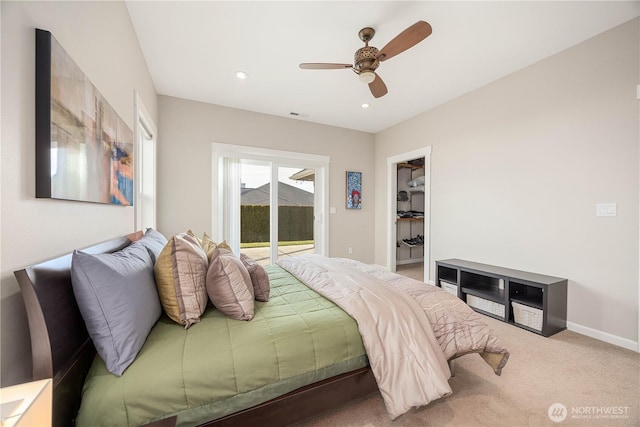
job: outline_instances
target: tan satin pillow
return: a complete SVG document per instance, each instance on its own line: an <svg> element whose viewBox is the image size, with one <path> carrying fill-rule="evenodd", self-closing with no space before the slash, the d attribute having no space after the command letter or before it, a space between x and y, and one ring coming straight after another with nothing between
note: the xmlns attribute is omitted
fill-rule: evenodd
<svg viewBox="0 0 640 427"><path fill-rule="evenodd" d="M231 247L227 244L226 240L218 244L213 241L209 235L205 232L203 235L202 239L196 238L200 245L207 255L208 262L210 262L214 252L217 247L223 248L231 251ZM195 237L195 234L190 230L187 232Z"/></svg>
<svg viewBox="0 0 640 427"><path fill-rule="evenodd" d="M180 233L171 238L158 257L154 269L156 285L163 309L171 319L188 328L193 324L200 321L200 316L204 313L207 303L206 278L208 263L206 254L200 245L196 237L187 233Z"/></svg>

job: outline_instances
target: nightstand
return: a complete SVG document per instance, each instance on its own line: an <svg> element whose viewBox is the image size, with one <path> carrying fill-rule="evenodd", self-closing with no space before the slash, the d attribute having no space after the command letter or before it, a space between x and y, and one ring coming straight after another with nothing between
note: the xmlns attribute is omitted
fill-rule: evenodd
<svg viewBox="0 0 640 427"><path fill-rule="evenodd" d="M0 389L0 405L1 427L10 427L17 426L30 427L51 426L52 420L52 383L51 378L3 388Z"/></svg>

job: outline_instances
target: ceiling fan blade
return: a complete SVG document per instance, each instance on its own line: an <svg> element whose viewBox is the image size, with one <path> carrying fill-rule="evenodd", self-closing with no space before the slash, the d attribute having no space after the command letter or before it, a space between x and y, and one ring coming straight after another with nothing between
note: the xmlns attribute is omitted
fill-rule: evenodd
<svg viewBox="0 0 640 427"><path fill-rule="evenodd" d="M302 63L298 66L302 69L342 69L353 68L352 64L348 64L326 63Z"/></svg>
<svg viewBox="0 0 640 427"><path fill-rule="evenodd" d="M414 46L426 38L432 33L432 29L431 25L424 21L418 21L418 22L407 28L383 47L378 53L376 57L380 61L385 61L397 55Z"/></svg>
<svg viewBox="0 0 640 427"><path fill-rule="evenodd" d="M370 90L372 94L375 98L379 98L387 94L388 92L387 88L384 82L379 75L375 72L375 78L369 85Z"/></svg>

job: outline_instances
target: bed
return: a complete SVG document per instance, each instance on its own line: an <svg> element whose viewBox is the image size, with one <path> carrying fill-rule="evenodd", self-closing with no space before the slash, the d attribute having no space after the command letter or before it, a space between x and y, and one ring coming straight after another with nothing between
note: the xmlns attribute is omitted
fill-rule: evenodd
<svg viewBox="0 0 640 427"><path fill-rule="evenodd" d="M428 333L437 338L438 358L447 361L468 353L479 353L498 376L510 356L492 331L483 324L480 317L454 297L439 289L416 281L408 281L383 269L349 260L338 260L327 269L324 258L300 259L298 263L267 266L272 292L269 302L255 302L255 317L249 322L231 320L209 303L199 322L186 329L163 314L154 325L136 359L120 376L111 374L95 350L72 289L70 272L72 253L15 272L26 306L32 343L33 379L53 378L53 424L57 426L92 425L99 421L107 425L245 425L258 422L262 425L287 425L380 389L388 380L377 372L380 357L371 358L373 338L362 339L362 326L352 317L339 294L333 302L324 296L326 281L304 284L306 274L315 278L322 276L352 277L353 286L360 286L365 275L375 281L383 281L417 301L431 324ZM143 237L144 233L138 232L83 249L88 254L118 253ZM346 296L362 292L344 292L352 285L342 282L335 287ZM380 352L395 345L380 338ZM454 323L450 313L462 309ZM226 356L234 352L241 357L232 360ZM241 345L228 348L231 341ZM444 389L437 396L447 395Z"/></svg>

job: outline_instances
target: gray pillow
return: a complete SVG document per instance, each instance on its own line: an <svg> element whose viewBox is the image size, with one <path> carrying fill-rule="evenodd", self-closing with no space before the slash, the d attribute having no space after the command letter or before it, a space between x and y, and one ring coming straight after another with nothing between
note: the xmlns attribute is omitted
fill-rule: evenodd
<svg viewBox="0 0 640 427"><path fill-rule="evenodd" d="M84 321L98 353L104 361L109 371L119 377L134 360L145 341L151 329L161 315L161 307L154 280L153 263L148 249L142 243L136 242L121 250L110 254L90 254L75 250L72 257L71 277L74 294Z"/></svg>
<svg viewBox="0 0 640 427"><path fill-rule="evenodd" d="M143 237L138 240L142 244L150 251L153 264L155 264L158 257L161 252L168 242L167 238L155 229L149 228L146 232Z"/></svg>
<svg viewBox="0 0 640 427"><path fill-rule="evenodd" d="M240 255L240 259L246 268L250 276L253 287L256 300L264 302L269 301L270 287L270 283L268 275L264 267L242 252Z"/></svg>

